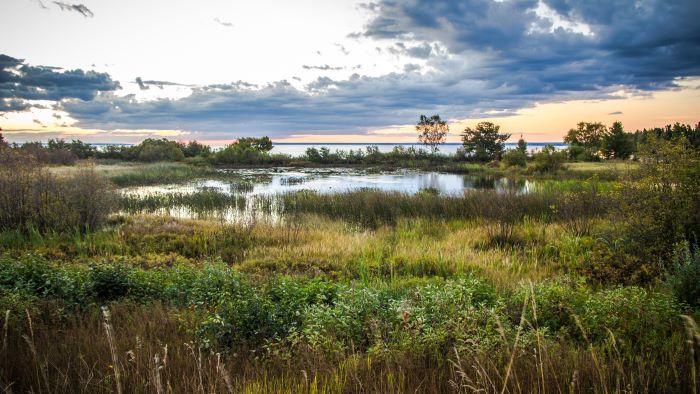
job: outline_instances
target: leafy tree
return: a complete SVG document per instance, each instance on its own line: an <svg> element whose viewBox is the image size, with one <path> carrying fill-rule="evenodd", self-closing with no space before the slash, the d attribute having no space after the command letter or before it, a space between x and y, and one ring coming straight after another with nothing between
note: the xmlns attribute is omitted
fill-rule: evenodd
<svg viewBox="0 0 700 394"><path fill-rule="evenodd" d="M204 157L208 157L211 153L211 147L207 145L200 143L196 141L191 141L186 144L182 143L180 145L185 157L195 157L199 156Z"/></svg>
<svg viewBox="0 0 700 394"><path fill-rule="evenodd" d="M9 145L7 141L5 141L4 137L1 132L0 135L0 148L8 147ZM1 127L0 130L2 130Z"/></svg>
<svg viewBox="0 0 700 394"><path fill-rule="evenodd" d="M441 120L440 116L436 114L430 117L421 114L418 124L415 127L418 134L418 141L430 148L433 153L438 152L438 145L444 143L447 135L449 131L449 127L446 121Z"/></svg>
<svg viewBox="0 0 700 394"><path fill-rule="evenodd" d="M137 148L138 152L138 159L142 161L152 162L155 161L180 161L184 159L184 154L180 148L180 146L177 142L166 139L149 139L144 140Z"/></svg>
<svg viewBox="0 0 700 394"><path fill-rule="evenodd" d="M693 148L700 149L700 123L698 123L694 126L687 124L686 125L676 122L675 124L666 126L662 128L645 129L641 131L637 131L635 134L637 145L645 144L650 138L654 137L658 139L671 140L677 140L684 136Z"/></svg>
<svg viewBox="0 0 700 394"><path fill-rule="evenodd" d="M87 143L83 142L79 140L72 140L68 145L68 149L77 157L81 159L85 159L96 156L97 149L93 146Z"/></svg>
<svg viewBox="0 0 700 394"><path fill-rule="evenodd" d="M569 150L569 154L572 159L587 161L593 161L599 159L603 146L604 139L608 133L607 127L600 123L579 122L576 129L570 129L563 141L570 146Z"/></svg>
<svg viewBox="0 0 700 394"><path fill-rule="evenodd" d="M241 138L233 144L238 144L244 147L249 147L255 150L262 152L267 152L271 151L273 147L272 142L270 138L266 136L258 138L252 137L247 137Z"/></svg>
<svg viewBox="0 0 700 394"><path fill-rule="evenodd" d="M625 132L621 122L614 122L608 133L603 137L603 152L606 158L628 159L635 149L634 143L632 140L632 135Z"/></svg>
<svg viewBox="0 0 700 394"><path fill-rule="evenodd" d="M483 162L500 159L505 149L505 141L512 135L499 133L500 127L490 122L481 122L476 125L475 129L468 127L463 131L462 138L464 152L478 161Z"/></svg>
<svg viewBox="0 0 700 394"><path fill-rule="evenodd" d="M255 137L247 137L239 139L220 151L216 153L216 161L223 163L248 163L248 164L265 162L269 160L270 156L268 152L272 149L272 143L269 137L253 138Z"/></svg>

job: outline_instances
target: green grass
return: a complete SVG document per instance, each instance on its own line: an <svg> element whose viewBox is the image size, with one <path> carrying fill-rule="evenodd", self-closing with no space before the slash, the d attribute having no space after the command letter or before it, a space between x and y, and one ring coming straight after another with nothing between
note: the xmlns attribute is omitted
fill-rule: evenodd
<svg viewBox="0 0 700 394"><path fill-rule="evenodd" d="M108 179L116 185L120 187L131 186L167 184L183 182L207 176L211 176L215 175L215 171L208 167L198 167L184 164L168 163L147 164L149 165L128 166L109 172Z"/></svg>

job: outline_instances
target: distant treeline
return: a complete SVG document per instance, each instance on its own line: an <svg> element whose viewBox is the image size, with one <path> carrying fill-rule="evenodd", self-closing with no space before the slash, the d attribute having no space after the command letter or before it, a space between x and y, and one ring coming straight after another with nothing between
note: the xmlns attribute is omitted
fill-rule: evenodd
<svg viewBox="0 0 700 394"><path fill-rule="evenodd" d="M550 171L559 169L564 161L599 161L605 159L631 159L650 139L674 141L685 139L688 145L700 150L700 123L694 125L677 123L663 127L626 132L620 122L616 122L609 128L601 123L582 122L568 132L563 141L570 146L564 151L557 151L551 146L547 146L538 153L527 152L527 142L521 138L516 148L506 152L505 141L510 134L498 134L499 126L488 122L481 122L473 129L469 128L463 139L463 147L453 154L440 154L436 145L426 149L398 146L388 153L380 152L377 146L368 146L364 149L342 151L311 147L301 157L272 153L273 144L269 137L254 138L250 137L238 139L221 150L213 151L209 146L196 141L182 142L165 139L147 139L137 145L129 146L109 145L101 149L79 140L50 139L47 144L32 142L9 144L0 136L0 146L20 151L31 156L40 163L70 165L79 159L98 159L149 162L164 161L219 165L290 165L307 163L324 164L407 164L416 163L447 164L457 162L505 163L507 167L525 167L531 161L535 171Z"/></svg>

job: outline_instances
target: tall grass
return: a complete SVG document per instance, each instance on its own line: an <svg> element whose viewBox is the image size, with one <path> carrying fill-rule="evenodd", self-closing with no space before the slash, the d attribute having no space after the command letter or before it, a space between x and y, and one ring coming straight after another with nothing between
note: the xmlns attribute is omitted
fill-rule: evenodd
<svg viewBox="0 0 700 394"><path fill-rule="evenodd" d="M246 199L243 195L224 193L217 190L208 189L192 193L175 193L155 194L143 196L131 195L122 196L120 202L121 209L126 212L134 213L145 212L153 212L162 209L185 207L194 212L203 212L223 209L231 207L245 207Z"/></svg>
<svg viewBox="0 0 700 394"><path fill-rule="evenodd" d="M119 187L176 183L187 181L210 175L214 175L215 171L209 167L204 167L175 163L157 163L157 164L134 166L134 168L121 171L110 176L109 180Z"/></svg>
<svg viewBox="0 0 700 394"><path fill-rule="evenodd" d="M175 267L167 269L126 271L129 290L109 306L109 321L105 321L98 306L87 301L81 309L69 309L61 302L67 294L44 292L43 287L34 287L35 301L25 301L30 294L0 297L3 308L13 309L5 323L9 338L0 361L0 383L16 392L114 392L119 386L125 392L364 392L368 391L389 392L473 392L691 392L696 385L697 366L691 356L696 349L698 333L691 317L680 320L678 308L667 295L634 288L592 291L559 281L520 286L512 293L498 293L486 282L468 277L437 284L337 284L320 281L300 281L289 278L247 279L218 266L196 271ZM107 283L64 268L54 268L56 277L104 288ZM3 281L3 289L32 280L25 271L11 284ZM32 274L50 278L54 273L34 270Z"/></svg>

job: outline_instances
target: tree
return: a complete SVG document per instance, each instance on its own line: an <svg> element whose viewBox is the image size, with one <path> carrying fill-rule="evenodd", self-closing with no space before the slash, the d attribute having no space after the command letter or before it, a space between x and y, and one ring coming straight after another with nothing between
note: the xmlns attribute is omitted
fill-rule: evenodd
<svg viewBox="0 0 700 394"><path fill-rule="evenodd" d="M415 127L418 134L418 138L419 142L429 147L433 153L438 152L438 145L445 142L445 138L449 131L449 127L446 121L441 120L440 116L436 114L430 117L421 114L418 124Z"/></svg>
<svg viewBox="0 0 700 394"><path fill-rule="evenodd" d="M162 139L152 139L150 138L145 140L139 145L137 146L138 152L138 160L149 162L160 161L180 161L184 159L184 155L177 142L168 140L164 138Z"/></svg>
<svg viewBox="0 0 700 394"><path fill-rule="evenodd" d="M569 151L570 158L586 161L591 161L599 159L603 146L603 142L608 132L607 127L598 122L594 123L584 122L579 122L576 129L570 129L563 141L570 146Z"/></svg>
<svg viewBox="0 0 700 394"><path fill-rule="evenodd" d="M0 135L0 148L7 147L10 145L5 141L4 137L1 132ZM0 127L0 131L2 130Z"/></svg>
<svg viewBox="0 0 700 394"><path fill-rule="evenodd" d="M525 140L523 138L522 133L521 136L519 140L518 141L516 149L517 150L525 154L527 153L527 144Z"/></svg>
<svg viewBox="0 0 700 394"><path fill-rule="evenodd" d="M462 134L462 140L465 153L471 156L476 160L482 162L486 162L492 160L500 160L505 148L505 142L512 134L499 134L500 126L489 122L479 122L474 129L467 127Z"/></svg>
<svg viewBox="0 0 700 394"><path fill-rule="evenodd" d="M244 147L249 147L260 152L269 152L273 147L272 142L270 138L266 136L258 138L252 137L247 137L241 138L234 144L238 144Z"/></svg>
<svg viewBox="0 0 700 394"><path fill-rule="evenodd" d="M199 156L204 157L208 157L211 153L211 147L207 145L200 143L196 141L189 141L187 144L183 143L179 143L181 149L186 157L195 157Z"/></svg>
<svg viewBox="0 0 700 394"><path fill-rule="evenodd" d="M609 132L603 137L603 152L606 158L628 159L634 151L635 147L632 139L632 135L625 132L621 122L614 122Z"/></svg>

